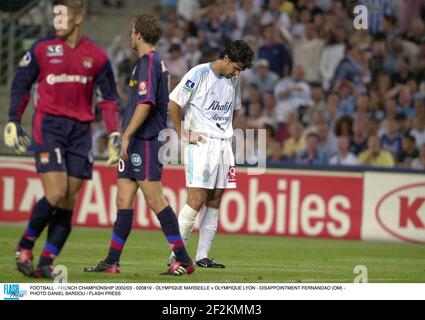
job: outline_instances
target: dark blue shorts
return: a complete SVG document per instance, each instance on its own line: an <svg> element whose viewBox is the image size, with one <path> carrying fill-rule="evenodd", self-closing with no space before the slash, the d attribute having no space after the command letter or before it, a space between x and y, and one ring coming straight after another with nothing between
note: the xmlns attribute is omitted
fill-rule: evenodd
<svg viewBox="0 0 425 320"><path fill-rule="evenodd" d="M33 135L37 173L60 172L66 172L69 176L85 180L92 179L93 157L91 152L92 146L91 129L89 123L83 123L69 118L39 113L35 113L33 125Z"/></svg>
<svg viewBox="0 0 425 320"><path fill-rule="evenodd" d="M149 140L143 140L135 138L131 138L128 150L129 161L124 161L120 159L118 167L118 179L127 179L135 181L161 181L162 176L163 166L159 159L159 154L161 147L165 144L157 139Z"/></svg>

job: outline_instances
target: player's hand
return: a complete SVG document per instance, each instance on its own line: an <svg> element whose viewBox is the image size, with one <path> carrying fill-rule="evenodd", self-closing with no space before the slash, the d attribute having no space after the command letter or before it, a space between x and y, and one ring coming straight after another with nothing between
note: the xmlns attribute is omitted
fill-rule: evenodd
<svg viewBox="0 0 425 320"><path fill-rule="evenodd" d="M118 132L114 132L109 135L108 149L109 151L109 156L106 166L111 167L115 166L118 162L120 158L121 144L121 134Z"/></svg>
<svg viewBox="0 0 425 320"><path fill-rule="evenodd" d="M191 131L189 134L189 144L192 144L199 145L200 143L205 144L207 141L205 137L200 133Z"/></svg>
<svg viewBox="0 0 425 320"><path fill-rule="evenodd" d="M6 146L14 150L18 154L20 155L26 152L31 143L31 139L24 131L21 127L20 122L9 122L6 126L4 130L4 139Z"/></svg>
<svg viewBox="0 0 425 320"><path fill-rule="evenodd" d="M122 138L122 143L120 155L120 159L124 160L122 161L126 161L129 159L128 154L128 149L130 141L130 138L126 135L125 134Z"/></svg>

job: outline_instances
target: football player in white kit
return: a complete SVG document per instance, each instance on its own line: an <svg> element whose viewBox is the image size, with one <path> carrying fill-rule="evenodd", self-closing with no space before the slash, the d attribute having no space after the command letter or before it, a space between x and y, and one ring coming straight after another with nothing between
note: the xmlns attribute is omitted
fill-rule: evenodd
<svg viewBox="0 0 425 320"><path fill-rule="evenodd" d="M228 44L217 60L211 63L202 64L189 71L171 94L169 107L170 117L180 138L188 142L185 151L185 159L186 183L188 190L188 197L187 202L179 215L179 226L183 241L187 243L194 226L197 214L206 206L200 222L200 236L196 259L196 263L199 267L214 268L224 268L224 265L216 263L208 255L218 227L219 210L223 194L226 189L236 189L235 161L232 149L233 122L241 108L240 72L251 67L254 57L254 53L246 42L239 40ZM186 111L183 131L181 125L184 107ZM172 254L169 264L174 260Z"/></svg>

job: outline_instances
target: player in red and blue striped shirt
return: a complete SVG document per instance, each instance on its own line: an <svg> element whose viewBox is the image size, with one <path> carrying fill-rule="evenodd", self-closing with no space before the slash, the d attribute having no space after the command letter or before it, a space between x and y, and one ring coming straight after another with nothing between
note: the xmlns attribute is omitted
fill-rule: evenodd
<svg viewBox="0 0 425 320"><path fill-rule="evenodd" d="M188 255L180 233L178 222L176 215L165 199L162 188L161 181L163 167L158 156L163 143L158 140L159 133L166 128L167 113L169 98L169 74L160 56L155 50L155 45L160 39L162 32L160 22L152 15L143 15L135 20L132 33L132 40L133 48L138 51L140 59L133 72L130 84L129 102L124 110L122 129L123 134L121 156L118 168L118 180L117 203L118 210L117 219L114 225L108 256L95 267L86 268L85 271L92 272L120 273L119 261L127 239L131 231L134 213L134 202L138 189L142 190L148 205L156 214L166 237L175 255L176 259L165 274L177 276L194 273L194 267L192 261Z"/></svg>

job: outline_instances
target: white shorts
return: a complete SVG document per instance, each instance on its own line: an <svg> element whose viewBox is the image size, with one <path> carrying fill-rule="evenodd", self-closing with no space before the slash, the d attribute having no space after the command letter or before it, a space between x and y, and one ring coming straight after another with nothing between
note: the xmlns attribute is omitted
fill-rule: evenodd
<svg viewBox="0 0 425 320"><path fill-rule="evenodd" d="M218 189L236 189L236 181L235 160L232 148L232 141L229 139L223 139L206 138L207 142L196 145L190 144L186 147L185 152L186 186L189 188L198 188L211 190Z"/></svg>

